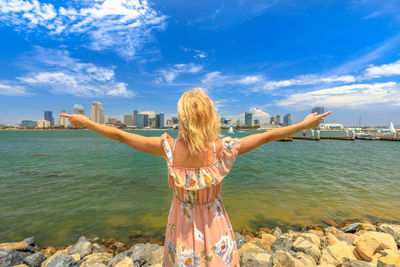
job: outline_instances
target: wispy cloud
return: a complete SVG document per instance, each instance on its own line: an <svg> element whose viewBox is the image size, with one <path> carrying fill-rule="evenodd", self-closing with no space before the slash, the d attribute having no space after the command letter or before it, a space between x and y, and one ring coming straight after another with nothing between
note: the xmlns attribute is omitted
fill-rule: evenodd
<svg viewBox="0 0 400 267"><path fill-rule="evenodd" d="M250 113L251 111L254 115L253 116L258 119L268 119L270 118L270 114L266 112L261 109L255 107L251 107L253 108L250 108Z"/></svg>
<svg viewBox="0 0 400 267"><path fill-rule="evenodd" d="M400 75L400 60L397 61L389 64L384 64L379 66L371 65L365 70L365 75L366 77L377 78L384 76L391 76Z"/></svg>
<svg viewBox="0 0 400 267"><path fill-rule="evenodd" d="M293 94L275 103L279 106L288 106L300 108L303 108L316 105L322 105L332 107L345 107L349 108L377 104L400 105L400 86L395 82L385 82L387 83L357 84L347 85L323 89L315 90L307 92Z"/></svg>
<svg viewBox="0 0 400 267"><path fill-rule="evenodd" d="M158 71L161 75L161 77L156 78L156 82L160 84L163 80L169 83L173 82L179 75L187 73L192 74L193 74L197 73L201 71L203 67L199 65L192 63L188 63L190 64L177 64L168 66L167 68L158 70Z"/></svg>
<svg viewBox="0 0 400 267"><path fill-rule="evenodd" d="M230 98L226 98L228 99L215 100L214 103L215 107L220 108L218 107L223 107L227 106L232 103L240 101L238 100L240 99Z"/></svg>
<svg viewBox="0 0 400 267"><path fill-rule="evenodd" d="M165 27L166 23L166 17L150 7L149 3L145 0L103 0L78 2L81 7L72 7L74 6L56 8L53 4L46 3L42 3L36 0L0 0L0 20L7 25L14 27L15 30L21 32L37 32L42 35L43 33L52 38L61 39L73 34L80 36L84 39L88 38L89 40L87 47L93 50L113 50L126 60L131 60L137 57L140 52L146 49L146 45L155 41L152 32L155 29L161 29Z"/></svg>
<svg viewBox="0 0 400 267"><path fill-rule="evenodd" d="M127 84L123 82L119 82L115 80L114 67L101 67L91 63L84 63L77 59L71 57L68 51L53 49L46 49L39 47L35 48L34 56L30 57L24 57L21 61L28 60L30 64L22 64L29 67L30 70L28 74L17 78L19 85L25 87L46 89L54 94L70 94L75 96L90 97L102 97L106 96L125 97L130 98L136 94L132 91L127 89Z"/></svg>
<svg viewBox="0 0 400 267"><path fill-rule="evenodd" d="M32 94L26 90L28 89L21 85L10 84L10 82L8 81L1 81L0 79L0 95L13 96L28 96Z"/></svg>

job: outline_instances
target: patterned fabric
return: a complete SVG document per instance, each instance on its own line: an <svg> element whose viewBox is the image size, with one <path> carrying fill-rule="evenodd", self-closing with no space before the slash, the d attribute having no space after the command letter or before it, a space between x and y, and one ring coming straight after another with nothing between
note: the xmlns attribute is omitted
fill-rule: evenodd
<svg viewBox="0 0 400 267"><path fill-rule="evenodd" d="M202 168L187 168L176 166L173 162L173 152L167 140L172 138L165 132L161 137L161 144L167 156L168 178L169 185L174 195L169 213L164 248L164 266L180 266L184 267L191 266L228 266L232 267L239 266L237 249L233 230L227 213L220 197L221 188L223 179L229 172L239 152L240 146L240 140L236 138L226 137L222 140L223 144L221 151L214 163L210 166Z"/></svg>

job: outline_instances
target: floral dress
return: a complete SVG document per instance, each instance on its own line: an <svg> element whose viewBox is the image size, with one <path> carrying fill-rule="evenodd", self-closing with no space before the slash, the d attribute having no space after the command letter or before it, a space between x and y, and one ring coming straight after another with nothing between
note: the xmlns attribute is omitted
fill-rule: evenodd
<svg viewBox="0 0 400 267"><path fill-rule="evenodd" d="M161 144L165 151L167 158L169 186L174 194L168 217L164 247L164 266L205 266L209 267L216 266L239 266L239 259L233 230L220 196L222 181L231 169L240 149L240 142L238 138L224 137L221 151L217 157L214 142L214 157L215 161L210 167L196 168L188 168L177 166L173 163L173 155L176 139L172 150L167 140L171 137L165 132L161 137Z"/></svg>

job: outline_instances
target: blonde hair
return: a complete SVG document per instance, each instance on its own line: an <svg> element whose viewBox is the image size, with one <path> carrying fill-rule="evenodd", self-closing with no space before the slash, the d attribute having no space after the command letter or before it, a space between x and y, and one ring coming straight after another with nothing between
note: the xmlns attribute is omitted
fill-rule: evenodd
<svg viewBox="0 0 400 267"><path fill-rule="evenodd" d="M215 140L218 138L220 131L220 121L215 107L212 101L202 88L195 88L184 93L178 102L179 129L178 138L183 140L187 145L191 155L198 154L204 147L207 141Z"/></svg>

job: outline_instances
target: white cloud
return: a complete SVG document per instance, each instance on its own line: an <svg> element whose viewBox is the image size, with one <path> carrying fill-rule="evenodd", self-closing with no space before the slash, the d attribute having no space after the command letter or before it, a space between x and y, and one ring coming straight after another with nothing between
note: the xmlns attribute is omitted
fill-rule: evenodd
<svg viewBox="0 0 400 267"><path fill-rule="evenodd" d="M400 101L400 90L399 85L395 82L385 82L387 83L358 84L348 85L317 90L303 93L295 93L284 99L276 102L278 106L292 106L302 108L317 105L322 105L332 107L352 107L369 105L374 104L399 105Z"/></svg>
<svg viewBox="0 0 400 267"><path fill-rule="evenodd" d="M355 82L356 78L352 75L328 76L309 74L307 75L301 75L291 79L276 81L269 81L265 83L263 89L268 91L269 90L274 90L278 88L286 87L291 86L295 86L310 85L328 83L340 82L345 83Z"/></svg>
<svg viewBox="0 0 400 267"><path fill-rule="evenodd" d="M238 82L242 84L247 85L258 83L264 80L264 77L260 75L257 75L253 76L246 76L238 81Z"/></svg>
<svg viewBox="0 0 400 267"><path fill-rule="evenodd" d="M114 67L103 67L97 66L91 63L83 63L76 59L71 57L67 51L51 49L45 49L37 47L35 51L35 56L31 58L27 58L30 62L30 64L35 66L35 70L33 70L27 75L17 78L22 85L33 87L38 87L46 89L55 94L68 94L85 97L101 97L108 96L125 97L129 98L135 96L134 92L127 89L127 84L123 82L118 82L115 80Z"/></svg>
<svg viewBox="0 0 400 267"><path fill-rule="evenodd" d="M27 96L31 95L26 89L24 86L18 85L12 85L7 81L0 81L0 95L13 96Z"/></svg>
<svg viewBox="0 0 400 267"><path fill-rule="evenodd" d="M232 103L234 102L238 102L239 100L240 99L229 98L228 99L216 100L214 102L215 107L217 108L227 106Z"/></svg>
<svg viewBox="0 0 400 267"><path fill-rule="evenodd" d="M7 25L13 26L16 31L46 33L53 38L64 38L72 34L78 35L84 38L89 38L90 42L87 46L91 49L96 50L113 50L125 59L130 60L136 58L141 50L147 49L144 47L155 40L151 32L155 29L163 29L166 24L166 16L160 14L150 7L149 3L144 0L102 0L78 2L81 6L78 9L71 6L55 8L53 4L42 3L36 0L0 0L0 20Z"/></svg>
<svg viewBox="0 0 400 267"><path fill-rule="evenodd" d="M400 75L400 60L396 61L396 62L388 64L384 64L380 66L370 65L365 71L365 76L374 78L378 78L384 76L391 76Z"/></svg>
<svg viewBox="0 0 400 267"><path fill-rule="evenodd" d="M144 114L150 115L149 116L149 118L154 118L156 116L156 112L152 111L143 111L139 113Z"/></svg>
<svg viewBox="0 0 400 267"><path fill-rule="evenodd" d="M193 74L197 73L202 70L203 67L201 65L197 65L193 63L188 63L190 64L176 64L168 67L168 68L157 71L161 74L161 77L158 77L155 81L159 83L163 81L163 80L169 83L173 82L176 78L178 76L181 74L188 73Z"/></svg>
<svg viewBox="0 0 400 267"><path fill-rule="evenodd" d="M252 112L254 117L260 119L268 119L270 118L270 114L262 110L255 107L251 108L250 107L250 112Z"/></svg>

